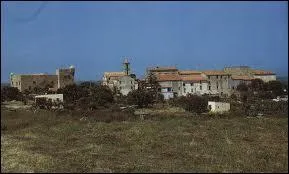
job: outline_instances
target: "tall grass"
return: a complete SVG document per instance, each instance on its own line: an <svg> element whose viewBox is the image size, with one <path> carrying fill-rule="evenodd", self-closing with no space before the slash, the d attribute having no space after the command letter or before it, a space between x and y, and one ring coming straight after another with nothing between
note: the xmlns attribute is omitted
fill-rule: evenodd
<svg viewBox="0 0 289 174"><path fill-rule="evenodd" d="M7 127L1 131L1 167L3 172L288 172L288 117L266 117L261 119L255 118L248 119L244 117L219 117L201 116L195 117L189 116L179 117L161 115L155 116L145 120L141 120L128 113L103 111L87 113L62 111L58 113L41 110L35 113L30 111L19 110L12 112L1 108L1 129L3 124Z"/></svg>

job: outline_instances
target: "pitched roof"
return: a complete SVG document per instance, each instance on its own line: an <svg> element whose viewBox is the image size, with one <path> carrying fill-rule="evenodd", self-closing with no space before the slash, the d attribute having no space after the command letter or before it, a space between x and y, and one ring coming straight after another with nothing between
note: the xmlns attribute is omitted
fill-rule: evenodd
<svg viewBox="0 0 289 174"><path fill-rule="evenodd" d="M182 80L180 76L177 74L157 74L156 77L157 77L157 81L181 81Z"/></svg>
<svg viewBox="0 0 289 174"><path fill-rule="evenodd" d="M252 80L255 78L252 78L246 75L233 75L230 77L234 80Z"/></svg>
<svg viewBox="0 0 289 174"><path fill-rule="evenodd" d="M227 73L221 70L205 70L207 71L202 71L204 74L209 75L229 75L229 73Z"/></svg>
<svg viewBox="0 0 289 174"><path fill-rule="evenodd" d="M123 76L126 74L123 72L104 72L105 77L106 76L110 76L109 77L113 76L120 77L118 76Z"/></svg>
<svg viewBox="0 0 289 174"><path fill-rule="evenodd" d="M273 75L276 73L270 72L272 71L258 70L252 70L253 74L256 75Z"/></svg>
<svg viewBox="0 0 289 174"><path fill-rule="evenodd" d="M188 74L200 74L203 72L191 70L182 70L184 71L179 71L179 74L183 75Z"/></svg>
<svg viewBox="0 0 289 174"><path fill-rule="evenodd" d="M196 74L192 75L182 75L181 78L183 81L206 81L206 78L205 78L199 74Z"/></svg>

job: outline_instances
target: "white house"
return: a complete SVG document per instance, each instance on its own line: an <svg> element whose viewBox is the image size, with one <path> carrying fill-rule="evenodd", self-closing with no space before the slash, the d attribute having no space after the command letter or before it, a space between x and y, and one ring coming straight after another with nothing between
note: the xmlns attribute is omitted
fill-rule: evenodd
<svg viewBox="0 0 289 174"><path fill-rule="evenodd" d="M217 112L221 113L226 112L230 110L230 103L219 102L209 101L208 102L208 107L209 111L213 112Z"/></svg>

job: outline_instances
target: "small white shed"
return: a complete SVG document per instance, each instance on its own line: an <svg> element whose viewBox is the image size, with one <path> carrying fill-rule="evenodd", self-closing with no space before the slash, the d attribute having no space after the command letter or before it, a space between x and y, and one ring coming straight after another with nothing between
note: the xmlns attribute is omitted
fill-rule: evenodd
<svg viewBox="0 0 289 174"><path fill-rule="evenodd" d="M214 112L226 112L230 110L230 103L219 102L209 101L208 102L208 107L209 111Z"/></svg>
<svg viewBox="0 0 289 174"><path fill-rule="evenodd" d="M35 100L36 102L37 98L42 98L51 99L52 102L63 102L63 94L47 94L45 95L39 95L35 96Z"/></svg>

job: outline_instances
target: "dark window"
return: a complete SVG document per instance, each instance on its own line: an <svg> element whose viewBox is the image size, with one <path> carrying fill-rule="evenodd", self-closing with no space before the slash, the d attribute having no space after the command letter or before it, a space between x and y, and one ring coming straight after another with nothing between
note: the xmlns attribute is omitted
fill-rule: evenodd
<svg viewBox="0 0 289 174"><path fill-rule="evenodd" d="M211 90L211 86L209 86L208 89Z"/></svg>
<svg viewBox="0 0 289 174"><path fill-rule="evenodd" d="M217 86L217 90L219 88L218 84Z"/></svg>
<svg viewBox="0 0 289 174"><path fill-rule="evenodd" d="M193 86L193 83L191 83L191 86Z"/></svg>
<svg viewBox="0 0 289 174"><path fill-rule="evenodd" d="M59 102L61 100L58 98L56 98L56 101Z"/></svg>
<svg viewBox="0 0 289 174"><path fill-rule="evenodd" d="M200 90L202 90L202 85L200 85Z"/></svg>
<svg viewBox="0 0 289 174"><path fill-rule="evenodd" d="M133 86L131 86L131 90L133 90Z"/></svg>
<svg viewBox="0 0 289 174"><path fill-rule="evenodd" d="M185 86L185 83L183 83L183 86Z"/></svg>
<svg viewBox="0 0 289 174"><path fill-rule="evenodd" d="M168 92L171 92L173 90L171 88L167 88Z"/></svg>
<svg viewBox="0 0 289 174"><path fill-rule="evenodd" d="M222 79L222 75L221 74L220 79Z"/></svg>
<svg viewBox="0 0 289 174"><path fill-rule="evenodd" d="M216 78L218 79L219 76L217 74Z"/></svg>
<svg viewBox="0 0 289 174"><path fill-rule="evenodd" d="M13 81L11 83L13 86Z"/></svg>
<svg viewBox="0 0 289 174"><path fill-rule="evenodd" d="M33 81L34 86L36 83L36 81Z"/></svg>

